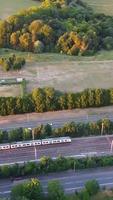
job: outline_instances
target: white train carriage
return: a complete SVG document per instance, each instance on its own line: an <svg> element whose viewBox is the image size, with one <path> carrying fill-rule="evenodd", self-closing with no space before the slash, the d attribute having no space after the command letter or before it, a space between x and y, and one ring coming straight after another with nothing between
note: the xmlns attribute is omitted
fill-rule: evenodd
<svg viewBox="0 0 113 200"><path fill-rule="evenodd" d="M41 144L41 140L34 140L33 142L32 140L32 145L35 146L40 146Z"/></svg>
<svg viewBox="0 0 113 200"><path fill-rule="evenodd" d="M13 143L9 146L11 146L11 149L18 148L28 147L33 146L41 145L41 140L33 140L35 141L31 140L33 141L25 141Z"/></svg>
<svg viewBox="0 0 113 200"><path fill-rule="evenodd" d="M32 146L32 141L26 141L24 142L19 142L13 143L9 146L11 146L11 149L20 148Z"/></svg>
<svg viewBox="0 0 113 200"><path fill-rule="evenodd" d="M0 150L5 150L10 149L10 144L1 144L0 146Z"/></svg>
<svg viewBox="0 0 113 200"><path fill-rule="evenodd" d="M56 144L65 143L70 143L71 142L71 138L69 137L60 137L56 138L44 139L42 141L42 145Z"/></svg>
<svg viewBox="0 0 113 200"><path fill-rule="evenodd" d="M43 145L47 145L51 144L51 139L42 139L41 145L42 144Z"/></svg>
<svg viewBox="0 0 113 200"><path fill-rule="evenodd" d="M9 144L8 143L6 144L1 144L0 146L0 150L4 150L12 148L10 149L13 149L26 147L35 146L45 145L58 144L65 143L69 143L71 142L71 138L69 137L60 137L56 138L53 138L38 140L25 141L17 142Z"/></svg>
<svg viewBox="0 0 113 200"><path fill-rule="evenodd" d="M52 142L51 140L52 144L68 143L72 142L71 141L71 138L69 137L60 137L58 138L52 138Z"/></svg>

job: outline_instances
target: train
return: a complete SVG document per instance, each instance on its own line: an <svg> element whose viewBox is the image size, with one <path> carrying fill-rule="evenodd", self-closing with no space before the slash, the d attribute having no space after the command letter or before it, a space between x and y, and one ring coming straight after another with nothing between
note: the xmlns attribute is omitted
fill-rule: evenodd
<svg viewBox="0 0 113 200"><path fill-rule="evenodd" d="M29 147L32 146L30 147L35 146L39 146L43 145L42 146L46 145L59 144L67 143L71 143L71 138L69 137L60 137L56 138L52 138L46 139L36 140L24 141L12 143L2 144L0 146L0 150L16 149L19 148Z"/></svg>

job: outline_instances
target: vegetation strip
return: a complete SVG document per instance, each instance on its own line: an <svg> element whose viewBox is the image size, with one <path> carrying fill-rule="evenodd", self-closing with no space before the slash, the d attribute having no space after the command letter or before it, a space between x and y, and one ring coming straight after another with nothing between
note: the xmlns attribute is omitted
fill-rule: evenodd
<svg viewBox="0 0 113 200"><path fill-rule="evenodd" d="M64 190L62 185L59 181L55 180L48 181L46 194L45 196L44 191L42 185L39 180L35 178L15 186L13 188L11 192L11 199L13 200L17 200L17 198L24 200L24 199L31 200L31 199L35 200L39 199L37 200L67 200L71 199L75 200L91 200L91 198L101 191L100 188L99 183L95 180L91 180L86 182L84 187L85 188L78 192L76 191L72 199L71 196L64 193Z"/></svg>
<svg viewBox="0 0 113 200"><path fill-rule="evenodd" d="M83 159L77 158L67 158L60 156L54 160L49 157L42 157L38 163L34 162L31 162L25 163L22 165L17 164L13 165L10 165L0 166L0 179L7 178L11 178L22 176L34 175L43 174L54 172L56 172L73 169L79 170L80 169L85 169L101 167L113 166L113 156L92 157L82 158Z"/></svg>
<svg viewBox="0 0 113 200"><path fill-rule="evenodd" d="M92 9L87 6L84 2L80 0L60 1L44 0L40 6L30 8L22 11L14 15L10 16L5 20L0 20L0 47L17 49L18 50L36 52L34 53L49 52L55 52L64 53L70 55L91 55L101 49L106 49L108 50L113 49L113 16L107 16L103 14L98 14L94 13Z"/></svg>
<svg viewBox="0 0 113 200"><path fill-rule="evenodd" d="M20 141L32 140L32 134L35 134L34 135L34 139L41 139L55 137L60 137L69 136L74 138L81 137L94 136L105 135L109 135L113 134L113 122L108 119L104 119L96 122L80 123L70 122L72 123L66 123L63 127L57 128L52 128L52 126L48 124L46 125L41 125L33 129L24 128L20 128L9 130L11 131L6 131L0 130L0 143L3 143L10 142L8 143ZM32 132L33 130L33 133Z"/></svg>
<svg viewBox="0 0 113 200"><path fill-rule="evenodd" d="M17 96L19 97L0 97L0 115L4 115L2 116L13 114L27 113L34 112L41 112L52 111L68 109L82 108L97 107L112 105L113 105L113 88L107 89L99 89L101 88L93 89L87 89L81 92L75 93L63 93L59 91L57 91L53 88L49 88L47 87L45 88L41 88L33 89L31 94L27 94L23 97Z"/></svg>

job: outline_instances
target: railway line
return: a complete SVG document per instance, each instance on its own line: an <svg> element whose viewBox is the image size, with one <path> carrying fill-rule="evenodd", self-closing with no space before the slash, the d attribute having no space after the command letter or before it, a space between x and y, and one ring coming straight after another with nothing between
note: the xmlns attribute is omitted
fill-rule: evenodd
<svg viewBox="0 0 113 200"><path fill-rule="evenodd" d="M49 156L53 158L55 158L59 156L60 155L68 157L68 156L75 157L97 156L104 155L109 155L113 154L111 151L111 143L113 139L113 136L101 136L99 137L94 137L82 138L72 139L72 141L71 143L59 144L36 146L37 161L38 160L44 156ZM0 151L0 165L16 163L24 163L24 162L36 160L35 158L35 154L34 147L32 146L29 147L21 148L5 150Z"/></svg>

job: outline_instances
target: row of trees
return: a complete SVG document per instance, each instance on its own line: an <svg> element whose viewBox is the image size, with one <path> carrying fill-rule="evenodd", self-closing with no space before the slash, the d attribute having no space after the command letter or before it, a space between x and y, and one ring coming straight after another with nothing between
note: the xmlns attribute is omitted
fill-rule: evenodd
<svg viewBox="0 0 113 200"><path fill-rule="evenodd" d="M25 62L25 58L21 57L18 57L14 54L9 57L3 58L5 57L0 58L0 64L3 69L3 70L7 71L12 70L18 70L22 68L23 65L24 67L26 60Z"/></svg>
<svg viewBox="0 0 113 200"><path fill-rule="evenodd" d="M52 128L51 125L47 124L48 125L41 125L35 128L34 129L34 139L41 139L51 137L61 137L65 136L76 137L89 136L93 136L103 134L113 134L113 122L107 119L103 119L96 122L80 123L76 123L72 122L70 123L66 123L63 127L59 128ZM20 128L16 129L13 129L9 131L0 131L0 143L19 141L26 140L32 140L32 131L26 128ZM102 123L103 125L103 130L102 127Z"/></svg>
<svg viewBox="0 0 113 200"><path fill-rule="evenodd" d="M71 55L76 55L80 54L83 55L88 54L92 54L97 51L104 48L109 50L113 48L113 16L106 16L103 14L95 14L92 9L91 9L85 4L79 0L61 0L63 1L57 0L44 0L41 6L37 7L30 8L22 11L15 15L10 16L5 20L0 20L0 47L4 47L8 48L19 49L23 51L30 51L38 53L45 52L58 52L65 53Z"/></svg>
<svg viewBox="0 0 113 200"><path fill-rule="evenodd" d="M0 97L0 115L5 115L16 114L34 112L42 112L60 110L69 109L80 108L97 107L104 106L113 105L113 88L107 89L87 89L82 92L74 93L62 93L58 91L54 90L54 88L38 88L32 90L31 94L25 95L23 98L19 97Z"/></svg>
<svg viewBox="0 0 113 200"><path fill-rule="evenodd" d="M38 163L35 162L31 162L25 163L22 165L15 164L13 165L8 165L0 166L0 179L7 178L11 178L11 179L16 177L23 176L34 175L45 174L51 172L58 172L71 169L72 170L76 170L93 168L102 167L113 166L113 156L94 157L86 157L81 159L79 158L67 158L60 156L59 157L54 160L53 160L49 157L42 157Z"/></svg>
<svg viewBox="0 0 113 200"><path fill-rule="evenodd" d="M66 195L62 186L59 181L55 180L49 181L47 185L47 194L45 197L44 192L42 186L39 180L35 178L30 180L23 183L19 184L13 187L12 191L11 192L11 200L31 200L31 199L36 200L68 200L70 199L69 195ZM83 190L79 192L76 192L75 196L75 200L91 200L91 197L97 194L100 190L100 188L98 182L95 180L90 180L85 183L85 186Z"/></svg>

